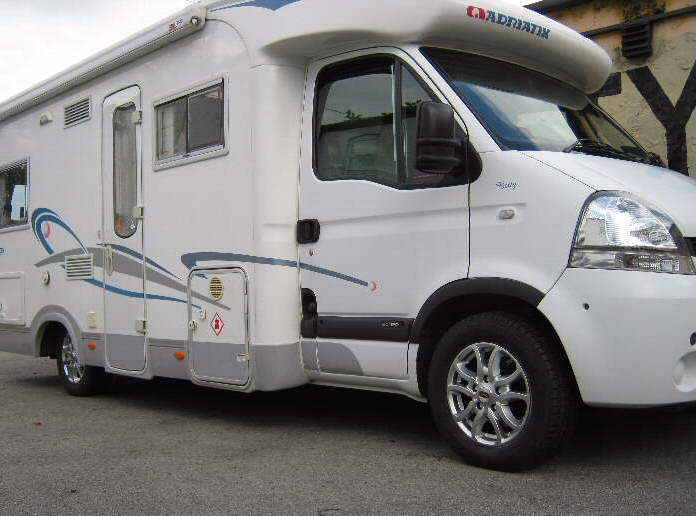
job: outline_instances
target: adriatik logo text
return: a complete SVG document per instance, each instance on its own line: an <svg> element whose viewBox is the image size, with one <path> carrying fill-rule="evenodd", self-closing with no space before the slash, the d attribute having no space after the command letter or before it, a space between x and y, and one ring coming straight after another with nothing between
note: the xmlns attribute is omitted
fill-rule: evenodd
<svg viewBox="0 0 696 516"><path fill-rule="evenodd" d="M467 12L469 17L483 20L530 33L544 39L549 39L551 31L551 29L530 22L526 20L474 6L469 6Z"/></svg>

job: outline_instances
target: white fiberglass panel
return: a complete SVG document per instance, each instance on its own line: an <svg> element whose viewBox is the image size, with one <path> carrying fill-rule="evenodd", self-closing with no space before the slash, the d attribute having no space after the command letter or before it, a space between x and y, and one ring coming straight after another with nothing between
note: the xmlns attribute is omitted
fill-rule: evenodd
<svg viewBox="0 0 696 516"><path fill-rule="evenodd" d="M567 269L559 281L538 307L553 325L561 340L575 375L583 401L592 405L646 406L696 401L696 384L692 384L691 379L696 377L696 366L693 362L696 325L696 277L690 276L634 271Z"/></svg>
<svg viewBox="0 0 696 516"><path fill-rule="evenodd" d="M516 151L482 153L483 170L480 178L471 185L471 260L470 277L489 277L506 278L525 283L542 292L548 291L567 266L575 230L581 210L587 198L593 192L590 188L562 172L531 159Z"/></svg>

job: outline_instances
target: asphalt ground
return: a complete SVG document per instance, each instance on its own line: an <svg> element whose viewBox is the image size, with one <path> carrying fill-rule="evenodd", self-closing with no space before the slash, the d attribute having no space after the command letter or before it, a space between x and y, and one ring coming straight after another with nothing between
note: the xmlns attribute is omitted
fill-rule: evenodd
<svg viewBox="0 0 696 516"><path fill-rule="evenodd" d="M534 471L514 474L493 472L468 466L452 453L433 427L427 405L394 395L310 386L288 391L248 395L201 388L186 382L162 381L147 382L119 377L107 394L88 398L70 397L62 390L53 361L0 353L0 515L38 514L291 514L336 516L374 514L696 514L696 411L651 410L647 411L585 410L577 434L561 455Z"/></svg>

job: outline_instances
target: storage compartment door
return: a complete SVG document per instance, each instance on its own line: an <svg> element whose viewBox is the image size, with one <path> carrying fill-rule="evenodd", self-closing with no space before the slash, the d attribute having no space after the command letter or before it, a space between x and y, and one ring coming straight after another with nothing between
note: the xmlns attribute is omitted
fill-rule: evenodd
<svg viewBox="0 0 696 516"><path fill-rule="evenodd" d="M189 284L189 355L192 376L200 381L241 385L246 384L249 378L246 278L244 271L238 268L219 270L195 270L191 273ZM191 299L192 291L210 298L208 302Z"/></svg>
<svg viewBox="0 0 696 516"><path fill-rule="evenodd" d="M25 320L24 311L24 276L22 272L0 273L0 324L9 324L24 325Z"/></svg>

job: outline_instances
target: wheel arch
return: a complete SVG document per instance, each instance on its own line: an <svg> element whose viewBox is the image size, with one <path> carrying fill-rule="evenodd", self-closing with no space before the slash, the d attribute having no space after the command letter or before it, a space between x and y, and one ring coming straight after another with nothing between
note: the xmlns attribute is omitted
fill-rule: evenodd
<svg viewBox="0 0 696 516"><path fill-rule="evenodd" d="M58 339L63 333L67 332L74 343L78 344L82 336L79 326L76 321L68 311L61 307L57 306L46 306L39 311L35 316L31 325L33 345L34 347L34 356L56 358L57 354Z"/></svg>
<svg viewBox="0 0 696 516"><path fill-rule="evenodd" d="M557 332L538 307L544 296L542 292L527 284L514 280L503 278L476 278L458 280L443 286L430 296L421 309L412 327L411 342L418 344L417 365L418 386L422 395L427 397L428 387L428 370L433 353L440 339L449 328L466 317L476 314L491 311L502 311L523 317L540 326L557 344L577 390L577 384L573 371Z"/></svg>

